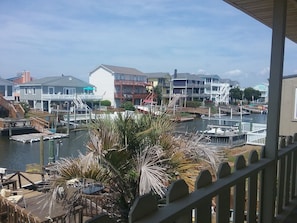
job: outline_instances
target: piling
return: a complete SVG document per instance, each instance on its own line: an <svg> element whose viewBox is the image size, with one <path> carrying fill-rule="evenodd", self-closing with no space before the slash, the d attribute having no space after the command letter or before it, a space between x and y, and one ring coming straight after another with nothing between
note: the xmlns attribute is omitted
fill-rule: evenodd
<svg viewBox="0 0 297 223"><path fill-rule="evenodd" d="M40 164L41 170L43 168L44 164L44 145L43 136L40 136Z"/></svg>
<svg viewBox="0 0 297 223"><path fill-rule="evenodd" d="M48 160L49 158L49 163L54 163L55 161L54 145L54 140L52 139L50 139L49 142L49 156Z"/></svg>

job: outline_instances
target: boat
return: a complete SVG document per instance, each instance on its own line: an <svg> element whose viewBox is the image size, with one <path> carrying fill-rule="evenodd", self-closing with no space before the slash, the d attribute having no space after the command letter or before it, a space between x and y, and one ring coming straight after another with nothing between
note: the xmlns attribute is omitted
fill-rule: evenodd
<svg viewBox="0 0 297 223"><path fill-rule="evenodd" d="M203 131L203 134L214 135L235 135L240 133L239 128L238 126L222 125L208 125L206 130Z"/></svg>

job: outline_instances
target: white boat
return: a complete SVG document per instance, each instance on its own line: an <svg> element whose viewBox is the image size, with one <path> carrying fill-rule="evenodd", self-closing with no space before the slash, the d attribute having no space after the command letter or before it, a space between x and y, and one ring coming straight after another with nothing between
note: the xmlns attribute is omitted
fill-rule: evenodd
<svg viewBox="0 0 297 223"><path fill-rule="evenodd" d="M237 134L239 133L239 129L238 126L233 126L217 125L208 125L207 129L204 131L203 132L204 134L219 135L232 135Z"/></svg>

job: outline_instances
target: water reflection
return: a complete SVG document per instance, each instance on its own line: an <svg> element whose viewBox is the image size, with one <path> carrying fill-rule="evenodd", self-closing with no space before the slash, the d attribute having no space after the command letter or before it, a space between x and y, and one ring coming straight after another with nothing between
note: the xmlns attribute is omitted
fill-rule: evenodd
<svg viewBox="0 0 297 223"><path fill-rule="evenodd" d="M11 170L26 170L26 164L36 163L40 164L40 143L36 142L29 144L25 144L20 142L12 141L6 136L0 136L0 167L4 167ZM65 138L61 139L62 144L60 144L59 157L77 157L79 153L85 153L86 149L85 145L87 141L88 136L86 131L74 131L76 132L71 132L69 138ZM48 164L49 152L49 141L44 141L44 162ZM56 139L54 143L55 147L57 148L60 139Z"/></svg>

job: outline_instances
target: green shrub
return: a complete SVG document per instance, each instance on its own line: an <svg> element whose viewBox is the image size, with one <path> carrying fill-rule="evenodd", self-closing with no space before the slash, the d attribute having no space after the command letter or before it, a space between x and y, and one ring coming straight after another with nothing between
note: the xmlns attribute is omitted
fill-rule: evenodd
<svg viewBox="0 0 297 223"><path fill-rule="evenodd" d="M107 100L102 100L101 102L101 106L111 106L111 101Z"/></svg>
<svg viewBox="0 0 297 223"><path fill-rule="evenodd" d="M196 108L201 106L201 102L199 101L187 101L186 105L187 107L191 107Z"/></svg>
<svg viewBox="0 0 297 223"><path fill-rule="evenodd" d="M125 102L121 105L121 109L122 108L126 109L124 110L135 111L135 108L133 104L131 103L133 102L127 101Z"/></svg>

